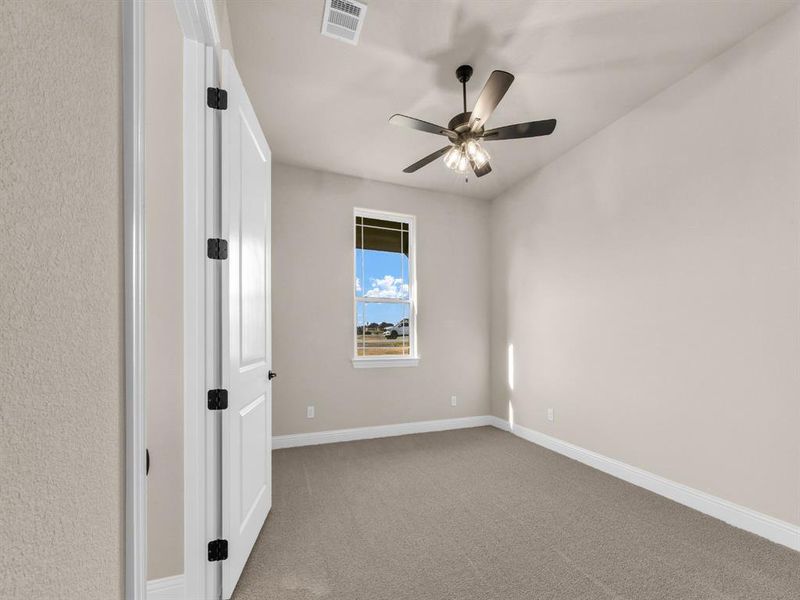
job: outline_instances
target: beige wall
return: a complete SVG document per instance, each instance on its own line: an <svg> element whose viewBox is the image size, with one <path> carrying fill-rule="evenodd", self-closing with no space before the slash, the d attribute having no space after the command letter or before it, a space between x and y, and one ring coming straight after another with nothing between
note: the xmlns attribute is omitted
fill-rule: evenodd
<svg viewBox="0 0 800 600"><path fill-rule="evenodd" d="M274 435L488 414L489 407L488 380L489 301L486 279L488 271L488 202L274 164L272 202L273 224L273 369L280 374L273 384ZM417 217L419 311L418 316L420 365L407 368L354 369L351 363L353 348L353 208L357 206L411 214ZM316 406L316 418L306 419L306 405ZM458 407L450 407L450 395L458 396Z"/></svg>
<svg viewBox="0 0 800 600"><path fill-rule="evenodd" d="M109 600L123 597L124 412L121 16L118 2L6 2L0 2L0 104L0 274L0 390L0 536L3 546L0 576L2 598Z"/></svg>
<svg viewBox="0 0 800 600"><path fill-rule="evenodd" d="M800 71L800 18L797 9L745 40L554 162L492 204L493 301L492 382L494 413L506 417L509 400L518 423L792 523L800 523L800 279L798 241L800 214L800 129L798 125L798 75ZM508 389L507 347L513 343L516 356L514 390ZM555 422L546 421L546 408L555 408Z"/></svg>
<svg viewBox="0 0 800 600"><path fill-rule="evenodd" d="M147 410L147 445L152 460L148 479L148 579L157 579L183 573L183 457L182 322L182 59L183 37L172 2L146 2L145 7L145 187L146 245L145 391Z"/></svg>

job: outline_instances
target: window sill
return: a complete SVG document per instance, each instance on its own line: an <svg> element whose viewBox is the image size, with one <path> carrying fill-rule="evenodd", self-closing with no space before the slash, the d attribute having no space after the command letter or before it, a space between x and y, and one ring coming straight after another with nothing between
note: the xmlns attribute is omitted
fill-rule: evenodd
<svg viewBox="0 0 800 600"><path fill-rule="evenodd" d="M352 359L353 368L373 368L396 367L416 367L419 363L419 357L404 357L400 358L380 357L370 358L358 357Z"/></svg>

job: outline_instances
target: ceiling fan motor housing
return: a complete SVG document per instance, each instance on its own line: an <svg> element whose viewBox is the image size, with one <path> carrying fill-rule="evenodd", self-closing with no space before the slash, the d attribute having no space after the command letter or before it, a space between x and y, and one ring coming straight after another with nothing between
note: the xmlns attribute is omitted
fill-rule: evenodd
<svg viewBox="0 0 800 600"><path fill-rule="evenodd" d="M469 120L472 113L468 112L464 113L462 112L454 116L449 122L448 129L460 134L464 134L469 132ZM479 136L483 131L483 127L482 127L476 131L474 137Z"/></svg>

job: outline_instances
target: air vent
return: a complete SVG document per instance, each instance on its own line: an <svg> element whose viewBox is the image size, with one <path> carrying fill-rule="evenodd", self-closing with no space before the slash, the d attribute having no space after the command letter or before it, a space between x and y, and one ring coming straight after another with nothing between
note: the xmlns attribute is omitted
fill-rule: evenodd
<svg viewBox="0 0 800 600"><path fill-rule="evenodd" d="M366 4L353 0L326 0L321 33L327 36L355 45L357 45L367 8Z"/></svg>

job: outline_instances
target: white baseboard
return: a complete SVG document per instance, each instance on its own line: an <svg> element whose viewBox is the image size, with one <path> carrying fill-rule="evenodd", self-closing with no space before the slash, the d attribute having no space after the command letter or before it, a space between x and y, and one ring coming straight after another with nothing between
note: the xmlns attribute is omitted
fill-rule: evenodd
<svg viewBox="0 0 800 600"><path fill-rule="evenodd" d="M490 421L490 425L499 429L510 432L511 428L509 422L499 417L493 415L489 416Z"/></svg>
<svg viewBox="0 0 800 600"><path fill-rule="evenodd" d="M521 438L554 451L623 480L665 497L734 526L800 552L800 527L711 495L619 461L536 431L515 424L510 426L508 422L493 416L492 425L511 432Z"/></svg>
<svg viewBox="0 0 800 600"><path fill-rule="evenodd" d="M279 449L342 442L439 431L494 425L497 417L482 415L482 416L415 422L391 425L355 428L278 436L272 437L272 449Z"/></svg>
<svg viewBox="0 0 800 600"><path fill-rule="evenodd" d="M184 574L153 580L147 581L147 600L185 600L184 595Z"/></svg>

